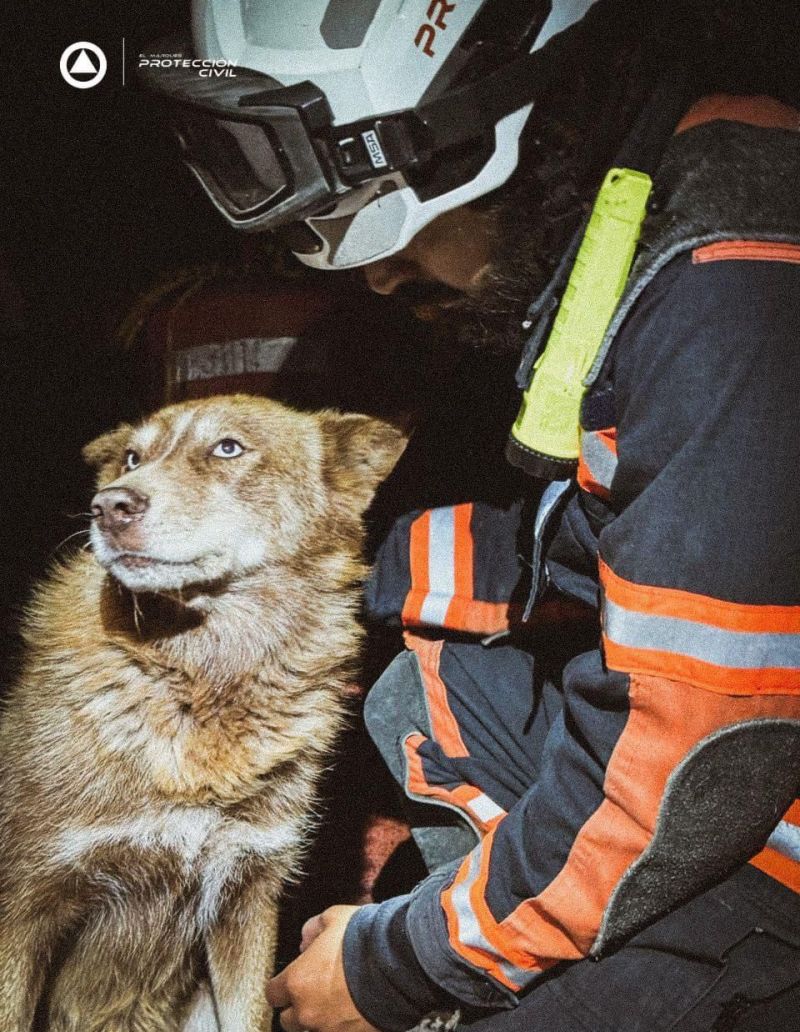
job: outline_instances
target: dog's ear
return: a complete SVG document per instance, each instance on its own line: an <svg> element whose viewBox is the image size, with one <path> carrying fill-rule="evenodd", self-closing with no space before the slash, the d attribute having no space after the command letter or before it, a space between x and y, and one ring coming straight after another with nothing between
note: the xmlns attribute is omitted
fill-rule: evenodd
<svg viewBox="0 0 800 1032"><path fill-rule="evenodd" d="M361 513L367 509L379 485L391 472L405 450L410 434L404 429L391 423L368 416L356 414L346 414L330 411L321 414L321 423L326 459L326 473L330 484Z"/></svg>
<svg viewBox="0 0 800 1032"><path fill-rule="evenodd" d="M100 470L107 464L113 461L119 460L121 465L123 449L132 431L132 427L128 424L122 424L117 428L98 437L84 446L82 453L83 459L88 465L96 470Z"/></svg>

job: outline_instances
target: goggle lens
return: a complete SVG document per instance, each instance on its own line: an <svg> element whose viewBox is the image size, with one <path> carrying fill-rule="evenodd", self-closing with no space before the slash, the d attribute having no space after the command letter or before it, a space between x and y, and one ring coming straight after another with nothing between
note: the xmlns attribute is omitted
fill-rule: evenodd
<svg viewBox="0 0 800 1032"><path fill-rule="evenodd" d="M242 217L275 204L287 190L289 183L276 151L264 127L250 123L226 121L184 111L176 130L186 161L227 207Z"/></svg>

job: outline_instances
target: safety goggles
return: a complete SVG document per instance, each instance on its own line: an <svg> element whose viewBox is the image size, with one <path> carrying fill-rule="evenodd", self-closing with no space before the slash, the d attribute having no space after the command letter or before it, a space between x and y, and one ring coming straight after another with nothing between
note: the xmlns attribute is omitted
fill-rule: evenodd
<svg viewBox="0 0 800 1032"><path fill-rule="evenodd" d="M140 81L167 105L167 116L177 136L184 159L218 209L238 229L264 231L292 223L299 230L303 220L333 211L345 195L373 197L377 191L394 189L397 181L420 177L446 153L493 131L498 120L527 104L546 73L537 54L527 54L471 84L454 89L415 108L336 126L325 93L309 81L284 87L268 75L236 66L231 77L202 75L185 44L177 49L173 40L154 46L155 54L171 54L168 60L142 55L139 67Z"/></svg>
<svg viewBox="0 0 800 1032"><path fill-rule="evenodd" d="M342 195L370 182L428 161L431 151L424 141L425 128L411 111L335 127L326 95L309 81L286 87L258 71L236 67L234 78L202 78L194 60L181 54L169 59L141 57L138 75L145 86L168 104L167 116L177 137L185 161L221 212L238 228L261 231L316 214L334 205ZM175 54L174 44L158 44L157 52Z"/></svg>

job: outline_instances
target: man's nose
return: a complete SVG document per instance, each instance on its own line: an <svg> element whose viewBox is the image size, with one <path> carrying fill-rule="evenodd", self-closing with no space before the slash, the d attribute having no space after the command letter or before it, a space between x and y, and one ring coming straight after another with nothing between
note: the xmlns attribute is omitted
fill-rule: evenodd
<svg viewBox="0 0 800 1032"><path fill-rule="evenodd" d="M416 280L420 277L417 265L412 261L402 258L391 257L364 266L364 272L366 283L371 290L382 295L389 295L405 284Z"/></svg>
<svg viewBox="0 0 800 1032"><path fill-rule="evenodd" d="M91 502L91 510L98 523L103 529L112 530L121 528L142 518L149 506L149 497L131 488L105 488L97 493Z"/></svg>

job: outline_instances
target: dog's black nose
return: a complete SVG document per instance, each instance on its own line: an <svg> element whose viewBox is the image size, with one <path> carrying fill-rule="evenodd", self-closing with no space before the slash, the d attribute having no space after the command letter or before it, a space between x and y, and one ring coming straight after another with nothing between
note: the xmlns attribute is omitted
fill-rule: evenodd
<svg viewBox="0 0 800 1032"><path fill-rule="evenodd" d="M97 493L91 502L91 510L100 525L111 529L129 524L141 518L149 506L149 498L132 488L106 488Z"/></svg>

